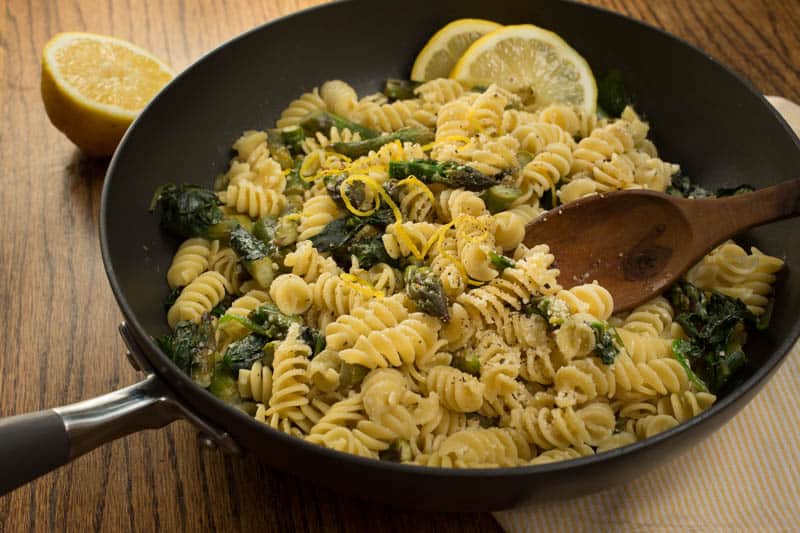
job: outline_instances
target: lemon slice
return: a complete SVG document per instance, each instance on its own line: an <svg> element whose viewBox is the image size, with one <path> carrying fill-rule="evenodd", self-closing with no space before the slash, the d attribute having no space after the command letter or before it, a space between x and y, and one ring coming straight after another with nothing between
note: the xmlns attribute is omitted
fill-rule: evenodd
<svg viewBox="0 0 800 533"><path fill-rule="evenodd" d="M567 104L582 109L591 114L596 113L597 86L587 61L555 33L533 25L515 25L501 28L478 39L464 52L449 76L473 86L486 86L495 83L522 96L526 104L536 109L555 103Z"/></svg>
<svg viewBox="0 0 800 533"><path fill-rule="evenodd" d="M438 78L447 78L453 67L466 49L481 36L501 28L500 24L491 21L480 19L458 19L444 26L429 40L418 55L414 63L411 74L411 79L415 81L426 81Z"/></svg>
<svg viewBox="0 0 800 533"><path fill-rule="evenodd" d="M88 155L105 156L113 152L127 128L140 111L173 76L171 68L144 50L123 40L94 34L74 32L57 34L45 46L42 59L41 93L47 113L52 123Z"/></svg>

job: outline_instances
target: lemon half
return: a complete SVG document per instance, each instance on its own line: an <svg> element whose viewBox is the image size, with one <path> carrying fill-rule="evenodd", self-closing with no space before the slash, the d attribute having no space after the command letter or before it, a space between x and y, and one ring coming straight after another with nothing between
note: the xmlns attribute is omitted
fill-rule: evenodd
<svg viewBox="0 0 800 533"><path fill-rule="evenodd" d="M411 74L411 79L415 81L426 81L437 78L446 78L458 60L469 46L483 35L503 27L499 24L491 21L480 19L458 19L444 26L429 40L418 55L414 63Z"/></svg>
<svg viewBox="0 0 800 533"><path fill-rule="evenodd" d="M45 46L42 59L41 93L47 113L52 123L88 155L105 156L113 152L127 128L141 110L174 75L172 69L146 51L124 40L94 34L73 32L56 34Z"/></svg>
<svg viewBox="0 0 800 533"><path fill-rule="evenodd" d="M555 33L533 25L514 25L501 28L478 39L465 51L452 70L449 76L472 86L487 86L493 83L522 95L526 104L538 109L553 103L563 103L582 109L591 114L596 113L597 87L591 69L584 58Z"/></svg>

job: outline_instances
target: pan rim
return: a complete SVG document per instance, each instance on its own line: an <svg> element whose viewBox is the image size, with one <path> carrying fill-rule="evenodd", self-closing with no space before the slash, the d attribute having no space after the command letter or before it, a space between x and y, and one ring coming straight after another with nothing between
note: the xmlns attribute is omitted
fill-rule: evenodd
<svg viewBox="0 0 800 533"><path fill-rule="evenodd" d="M109 217L108 201L119 159L139 121L144 119L166 91L190 74L201 63L232 45L285 20L306 15L307 13L337 8L339 4L371 3L363 0L338 0L314 6L282 16L250 29L226 41L204 54L181 72L156 95L135 120L123 137L109 164L102 191L99 218L99 233L104 269L116 301L126 321L133 329L142 346L144 355L155 364L156 373L186 404L185 394L198 394L213 402L237 422L285 443L322 456L332 461L347 462L362 467L383 469L402 475L419 475L451 478L455 480L469 478L530 476L561 471L566 472L641 451L659 444L687 431L730 408L741 399L750 393L751 399L785 360L800 336L800 316L793 324L788 334L754 372L706 411L662 433L626 446L580 458L539 465L465 469L441 468L391 462L362 457L326 448L286 434L260 422L224 402L196 384L166 357L140 323L125 297L116 275L109 247L107 221ZM717 68L743 86L770 111L800 151L800 140L784 119L748 79L691 43L658 27L606 8L581 3L575 0L560 0L582 9L598 12L625 20L626 24L636 25L650 31L654 31L700 55L709 64L709 68ZM707 439L713 430L701 438ZM206 418L205 413L197 414Z"/></svg>

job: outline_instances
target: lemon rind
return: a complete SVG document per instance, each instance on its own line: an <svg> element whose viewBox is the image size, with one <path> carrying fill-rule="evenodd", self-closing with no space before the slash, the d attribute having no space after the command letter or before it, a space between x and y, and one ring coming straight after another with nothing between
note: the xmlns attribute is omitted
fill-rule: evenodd
<svg viewBox="0 0 800 533"><path fill-rule="evenodd" d="M424 71L431 58L440 48L438 46L440 42L446 42L451 34L456 33L463 33L471 31L482 32L491 32L504 27L500 24L486 19L470 18L464 18L452 21L441 28L427 41L417 56L412 67L410 79L416 81L429 81L424 79Z"/></svg>

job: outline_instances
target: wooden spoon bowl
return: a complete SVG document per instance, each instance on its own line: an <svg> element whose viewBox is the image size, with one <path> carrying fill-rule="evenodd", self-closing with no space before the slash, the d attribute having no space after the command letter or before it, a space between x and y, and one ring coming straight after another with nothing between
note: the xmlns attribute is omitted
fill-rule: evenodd
<svg viewBox="0 0 800 533"><path fill-rule="evenodd" d="M624 311L647 301L672 284L716 245L750 227L794 216L800 215L800 178L750 193L719 199L688 199L646 190L630 190L593 195L559 207L540 216L528 225L524 242L528 246L547 244L556 258L556 265L561 272L559 280L565 288L596 281L613 295L616 311Z"/></svg>

